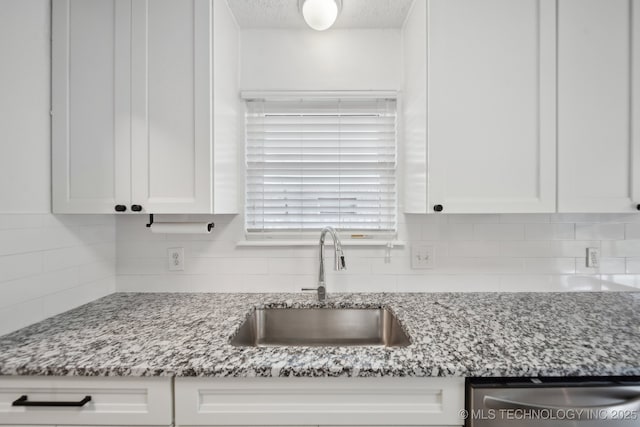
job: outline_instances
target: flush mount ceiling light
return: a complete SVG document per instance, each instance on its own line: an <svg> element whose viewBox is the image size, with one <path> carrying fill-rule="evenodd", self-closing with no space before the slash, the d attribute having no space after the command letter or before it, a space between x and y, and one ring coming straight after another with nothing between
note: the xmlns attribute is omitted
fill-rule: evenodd
<svg viewBox="0 0 640 427"><path fill-rule="evenodd" d="M299 0L298 5L305 21L312 29L319 31L325 30L331 27L334 23L342 6L342 0Z"/></svg>

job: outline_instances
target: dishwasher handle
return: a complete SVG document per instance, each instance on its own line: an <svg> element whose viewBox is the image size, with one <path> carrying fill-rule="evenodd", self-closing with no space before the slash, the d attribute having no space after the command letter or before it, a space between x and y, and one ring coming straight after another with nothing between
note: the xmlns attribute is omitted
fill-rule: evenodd
<svg viewBox="0 0 640 427"><path fill-rule="evenodd" d="M483 400L484 405L488 408L503 410L513 409L530 410L544 410L548 411L552 414L556 414L559 412L573 412L576 417L575 420L580 420L593 419L593 414L596 413L609 416L613 414L619 414L628 411L640 411L640 396L637 396L618 404L610 405L582 406L565 406L545 405L532 403L520 402L493 396L485 396Z"/></svg>

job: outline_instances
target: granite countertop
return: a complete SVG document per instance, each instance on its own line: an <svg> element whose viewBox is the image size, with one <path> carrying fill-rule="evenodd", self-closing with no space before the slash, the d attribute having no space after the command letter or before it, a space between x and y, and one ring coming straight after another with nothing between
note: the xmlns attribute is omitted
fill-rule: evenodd
<svg viewBox="0 0 640 427"><path fill-rule="evenodd" d="M149 294L117 293L0 338L0 375L155 376L207 376L230 377L271 376L546 376L640 375L640 293L492 293L330 294L327 302L322 305L306 294L185 294L165 293ZM227 342L254 307L318 307L387 307L396 314L412 341L409 347L270 347L266 348L234 347Z"/></svg>

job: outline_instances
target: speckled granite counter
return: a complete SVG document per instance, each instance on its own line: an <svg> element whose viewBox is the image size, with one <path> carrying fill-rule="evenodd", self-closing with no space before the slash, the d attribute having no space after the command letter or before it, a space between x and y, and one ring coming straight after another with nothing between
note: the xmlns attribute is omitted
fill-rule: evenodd
<svg viewBox="0 0 640 427"><path fill-rule="evenodd" d="M157 376L169 375L184 376L537 376L640 375L640 293L541 293L331 294L326 307L387 307L395 313L412 340L412 345L402 348L357 347L323 347L257 348L235 347L228 344L229 339L255 306L281 307L319 306L309 294L131 294L122 293L109 296L0 338L0 375Z"/></svg>

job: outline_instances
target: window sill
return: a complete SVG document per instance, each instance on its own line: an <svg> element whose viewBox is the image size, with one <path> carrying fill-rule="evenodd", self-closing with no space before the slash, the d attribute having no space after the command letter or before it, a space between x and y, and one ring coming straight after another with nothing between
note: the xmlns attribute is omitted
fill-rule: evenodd
<svg viewBox="0 0 640 427"><path fill-rule="evenodd" d="M277 240L245 240L237 242L237 246L242 247L291 247L314 246L318 245L318 240ZM394 240L364 239L352 239L350 240L341 240L341 244L346 247L350 246L354 247L358 246L363 247L385 247L390 244L394 247L405 247L406 241ZM331 244L331 240L329 238L325 244Z"/></svg>

